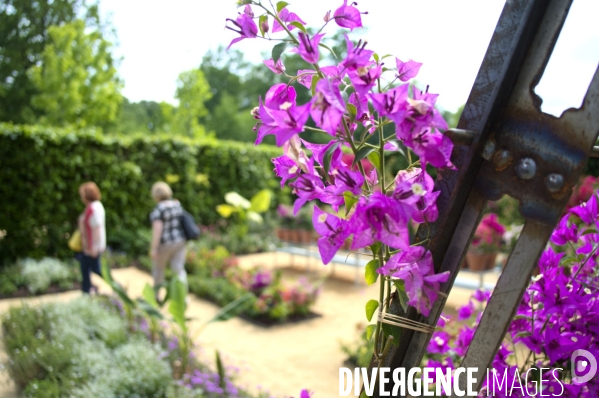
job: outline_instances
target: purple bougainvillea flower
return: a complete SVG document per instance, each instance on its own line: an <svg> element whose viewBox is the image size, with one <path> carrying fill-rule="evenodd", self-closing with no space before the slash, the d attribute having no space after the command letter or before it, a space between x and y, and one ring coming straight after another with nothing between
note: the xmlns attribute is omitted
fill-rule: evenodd
<svg viewBox="0 0 599 398"><path fill-rule="evenodd" d="M301 169L297 166L296 162L287 156L283 155L283 156L277 158L273 158L272 161L275 167L274 171L277 176L281 178L281 188L283 188L287 180L292 179L298 177L301 173Z"/></svg>
<svg viewBox="0 0 599 398"><path fill-rule="evenodd" d="M344 0L343 5L337 9L334 13L333 17L336 23L341 27L348 28L353 31L354 28L362 27L361 17L360 13L358 9L353 6L358 4L356 3L351 3L348 7L347 0Z"/></svg>
<svg viewBox="0 0 599 398"><path fill-rule="evenodd" d="M561 246L566 244L569 242L575 243L579 240L579 235L578 226L573 223L569 223L569 218L570 214L569 213L563 216L558 225L555 229L551 237L551 242L557 245Z"/></svg>
<svg viewBox="0 0 599 398"><path fill-rule="evenodd" d="M364 95L360 95L354 92L349 96L348 102L356 107L356 114L355 121L361 122L363 126L367 129L368 133L372 134L376 131L376 127L368 106L368 98Z"/></svg>
<svg viewBox="0 0 599 398"><path fill-rule="evenodd" d="M328 264L350 235L347 225L347 221L322 211L315 205L312 219L315 230L322 237L318 239L317 243L320 254L324 264Z"/></svg>
<svg viewBox="0 0 599 398"><path fill-rule="evenodd" d="M432 258L432 254L422 246L411 246L392 256L383 267L381 267L376 271L380 274L400 279L404 282L406 292L409 299L408 304L415 307L421 314L428 316L433 303L437 300L440 283L446 281L449 277L449 272L445 272L440 274L434 274Z"/></svg>
<svg viewBox="0 0 599 398"><path fill-rule="evenodd" d="M449 343L451 339L451 337L447 332L442 330L439 330L434 332L428 345L427 352L431 354L444 354L450 351Z"/></svg>
<svg viewBox="0 0 599 398"><path fill-rule="evenodd" d="M270 134L275 135L275 139L277 146L282 146L294 136L304 130L304 126L309 116L310 103L299 106L293 106L289 101L280 106L281 110L270 109L264 106L260 98L259 103L259 112L261 121L257 136L256 145L261 142L265 135Z"/></svg>
<svg viewBox="0 0 599 398"><path fill-rule="evenodd" d="M293 22L298 22L305 26L305 22L296 14L287 10L287 8L283 8L278 14L279 17L283 22L288 24L287 27L290 30L297 28L289 23ZM279 23L276 19L275 19L273 23L273 27L272 32L274 33L285 30Z"/></svg>
<svg viewBox="0 0 599 398"><path fill-rule="evenodd" d="M399 201L409 213L415 222L419 223L428 222L434 222L438 216L438 212L436 204L436 200L440 193L439 191L433 193L434 185L434 181L422 168L413 168L408 171L400 171L396 178L396 186L392 196Z"/></svg>
<svg viewBox="0 0 599 398"><path fill-rule="evenodd" d="M397 123L396 134L399 139L409 139L415 133L431 128L443 130L448 130L448 125L440 113L434 106L439 94L432 94L427 91L423 92L416 87L413 87L413 98L408 98L407 101L408 104L405 117L400 123Z"/></svg>
<svg viewBox="0 0 599 398"><path fill-rule="evenodd" d="M579 216L584 223L589 224L596 224L598 221L598 212L597 197L594 193L588 201L581 204L570 209L570 212L575 214Z"/></svg>
<svg viewBox="0 0 599 398"><path fill-rule="evenodd" d="M308 390L304 389L305 390L302 390L300 394L300 398L311 398L311 394Z"/></svg>
<svg viewBox="0 0 599 398"><path fill-rule="evenodd" d="M491 295L491 291L485 291L481 289L477 289L479 290L476 290L472 297L475 300L481 303L484 303L488 301Z"/></svg>
<svg viewBox="0 0 599 398"><path fill-rule="evenodd" d="M332 194L339 196L340 201L344 202L343 196L344 192L350 192L355 195L360 195L362 192L362 187L364 183L364 178L360 171L352 171L349 167L342 166L332 170L331 174L334 178L335 185L327 187L326 190Z"/></svg>
<svg viewBox="0 0 599 398"><path fill-rule="evenodd" d="M315 94L311 102L311 115L316 124L332 136L335 136L345 110L345 105L340 92L338 86L332 83L327 79L321 79L317 84Z"/></svg>
<svg viewBox="0 0 599 398"><path fill-rule="evenodd" d="M380 94L376 93L367 94L372 101L373 106L378 113L382 116L387 116L397 124L402 122L405 117L407 110L407 103L409 84L405 84Z"/></svg>
<svg viewBox="0 0 599 398"><path fill-rule="evenodd" d="M396 58L396 62L398 73L397 71L397 76L403 83L413 78L418 74L419 70L423 63L416 62L411 60L404 62Z"/></svg>
<svg viewBox="0 0 599 398"><path fill-rule="evenodd" d="M316 162L322 166L324 166L324 156L327 151L334 145L336 146L332 153L331 157L330 164L331 169L335 169L344 165L342 158L343 153L342 152L341 147L337 141L333 140L326 144L315 144L302 140L307 149L312 152L313 157L316 161Z"/></svg>
<svg viewBox="0 0 599 398"><path fill-rule="evenodd" d="M279 110L283 104L288 104L295 105L296 101L296 92L294 87L283 83L279 83L272 86L267 92L265 96L264 104L265 106L274 110Z"/></svg>
<svg viewBox="0 0 599 398"><path fill-rule="evenodd" d="M296 215L304 204L310 201L323 198L327 196L323 182L318 176L311 174L302 174L293 182L288 185L293 188L293 192L298 196L294 204L294 215Z"/></svg>
<svg viewBox="0 0 599 398"><path fill-rule="evenodd" d="M454 349L456 353L460 356L465 356L474 336L475 328L465 327L461 329L456 340Z"/></svg>
<svg viewBox="0 0 599 398"><path fill-rule="evenodd" d="M404 144L411 149L421 158L421 162L425 163L429 163L435 167L440 168L446 167L449 168L455 168L450 159L453 148L453 144L449 138L435 130L431 133L428 129L425 129L409 138L404 140Z"/></svg>
<svg viewBox="0 0 599 398"><path fill-rule="evenodd" d="M351 229L354 234L354 238L352 244L352 249L357 249L369 246L379 241L394 248L408 248L409 237L407 225L408 221L408 216L404 213L395 200L379 192L376 192L368 198L362 196L357 205L353 216L350 221Z"/></svg>
<svg viewBox="0 0 599 398"><path fill-rule="evenodd" d="M263 61L264 64L272 71L276 74L281 74L285 71L285 67L281 59L277 60L276 64L272 58L271 59Z"/></svg>
<svg viewBox="0 0 599 398"><path fill-rule="evenodd" d="M347 53L346 57L340 64L341 69L340 73L344 73L345 71L349 71L354 70L360 67L368 67L371 63L370 59L374 53L373 51L364 49L368 42L362 42L362 40L359 40L355 47L351 40L350 40L346 34L345 37L347 48Z"/></svg>
<svg viewBox="0 0 599 398"><path fill-rule="evenodd" d="M298 47L294 48L292 52L298 53L305 61L312 64L316 64L319 59L319 50L318 48L320 41L325 34L316 34L312 39L308 35L302 32L298 32L299 43Z"/></svg>
<svg viewBox="0 0 599 398"><path fill-rule="evenodd" d="M348 75L353 86L358 94L362 96L372 89L375 84L377 80L381 75L382 71L382 64L369 69L370 68L365 67L360 67L354 70L349 71Z"/></svg>
<svg viewBox="0 0 599 398"><path fill-rule="evenodd" d="M226 21L229 21L235 26L233 27L227 25L226 28L231 30L241 35L240 36L232 40L227 48L227 50L234 44L246 38L253 38L257 37L258 29L257 25L253 20L253 13L251 7L248 5L245 6L244 13L239 15L235 20L230 19L226 19Z"/></svg>
<svg viewBox="0 0 599 398"><path fill-rule="evenodd" d="M561 332L559 325L551 325L549 323L545 329L545 352L553 364L559 360L569 358L572 352L579 349L586 349L591 341L592 336L568 332Z"/></svg>
<svg viewBox="0 0 599 398"><path fill-rule="evenodd" d="M303 85L310 90L312 86L312 78L318 73L314 70L308 69L302 69L297 71L298 77L297 82ZM326 66L320 68L325 77L329 78L332 83L337 85L340 84L342 78L340 75L338 66Z"/></svg>
<svg viewBox="0 0 599 398"><path fill-rule="evenodd" d="M469 300L468 304L465 305L458 308L458 320L462 321L470 318L474 312L475 308L473 302Z"/></svg>

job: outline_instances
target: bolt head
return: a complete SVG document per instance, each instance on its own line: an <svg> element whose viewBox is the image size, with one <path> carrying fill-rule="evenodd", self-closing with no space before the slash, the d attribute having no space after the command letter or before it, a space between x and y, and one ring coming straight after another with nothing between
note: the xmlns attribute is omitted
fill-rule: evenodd
<svg viewBox="0 0 599 398"><path fill-rule="evenodd" d="M564 184L564 179L562 175L557 173L552 173L554 174L549 174L545 179L545 183L548 190L553 193L560 191L563 188Z"/></svg>
<svg viewBox="0 0 599 398"><path fill-rule="evenodd" d="M534 160L530 158L522 158L516 166L516 173L519 178L523 180L530 180L535 176L536 172L536 164Z"/></svg>
<svg viewBox="0 0 599 398"><path fill-rule="evenodd" d="M494 152L495 152L496 146L495 142L491 140L488 140L485 144L483 150L482 157L488 161L490 161L493 156Z"/></svg>
<svg viewBox="0 0 599 398"><path fill-rule="evenodd" d="M497 152L496 152L494 156L493 157L493 161L495 165L498 170L502 170L506 168L512 160L512 158L511 153L507 150L502 150Z"/></svg>

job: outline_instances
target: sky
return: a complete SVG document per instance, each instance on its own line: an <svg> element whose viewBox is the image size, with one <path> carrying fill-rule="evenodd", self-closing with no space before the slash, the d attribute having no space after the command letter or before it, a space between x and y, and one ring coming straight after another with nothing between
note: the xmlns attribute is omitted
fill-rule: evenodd
<svg viewBox="0 0 599 398"><path fill-rule="evenodd" d="M403 60L411 59L424 63L416 80L430 87L429 91L440 94L438 104L444 109L455 110L466 101L504 4L506 0L359 0L358 10L369 12L361 18L366 31L355 30L349 35L354 41L361 38L369 42L368 48L380 54L391 54ZM177 77L181 72L198 67L204 54L220 45L226 45L238 35L224 27L226 18L235 18L238 11L235 0L172 0L168 2L160 0L100 0L101 13L110 19L116 31L115 55L121 58L119 73L125 84L123 95L135 103L142 100L165 101L176 104L174 97ZM542 111L560 116L562 110L571 107L579 107L599 60L599 24L595 23L599 10L599 0L575 0L550 62L536 91L544 99ZM342 4L342 0L289 0L289 9L297 14L310 26L320 26L326 12L337 8ZM261 62L270 51L274 43L259 39L241 41L233 46L253 62ZM329 32L333 33L337 26L330 26Z"/></svg>

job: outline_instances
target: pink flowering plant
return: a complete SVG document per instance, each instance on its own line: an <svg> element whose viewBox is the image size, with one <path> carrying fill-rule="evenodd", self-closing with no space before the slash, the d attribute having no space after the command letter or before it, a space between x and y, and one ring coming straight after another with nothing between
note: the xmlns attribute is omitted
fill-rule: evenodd
<svg viewBox="0 0 599 398"><path fill-rule="evenodd" d="M498 215L494 213L489 213L484 215L476 230L472 240L470 250L477 253L495 253L500 250L504 233L506 232L506 228L499 222Z"/></svg>
<svg viewBox="0 0 599 398"><path fill-rule="evenodd" d="M587 361L572 363L573 354L580 349L590 352L595 358L599 358L599 286L597 282L599 249L599 226L598 193L594 191L589 200L569 209L553 232L548 246L538 262L539 275L532 278L492 366L500 374L484 383L478 396L512 397L547 396L576 397L590 398L599 396L599 378L595 377L587 381L583 379L591 370L591 364ZM423 366L456 369L468 350L491 292L477 291L468 303L458 309L457 319L447 321L447 317L441 318L429 344ZM504 375L508 375L502 389L498 386ZM541 383L539 371L541 367L546 369ZM548 369L555 370L555 377L548 373ZM572 373L573 368L577 369L576 374Z"/></svg>
<svg viewBox="0 0 599 398"><path fill-rule="evenodd" d="M370 249L373 259L366 268L366 281L371 284L380 279L380 296L366 304L367 319L371 320L375 312L389 307L392 296L397 289L408 304L427 316L438 295L439 285L448 279L448 273L435 274L431 253L425 246L427 240L414 244L410 239L408 226L413 222L423 224L434 222L438 216L436 201L439 194L426 168L455 168L450 160L453 144L442 132L449 127L435 106L438 96L409 83L421 68L421 63L378 55L362 40L355 43L346 35L346 52L335 56L337 60L333 65L324 65L322 53L331 49L326 45L326 28L333 24L351 30L362 27L363 12L346 0L333 12L325 12L321 26L313 30L284 1L240 0L238 17L227 20L227 27L238 34L228 47L246 39L259 39L277 42L265 64L273 73L283 76L288 82L274 85L260 98L253 114L256 119L257 145L268 135L274 135L276 145L283 147L284 155L273 159L276 175L281 178L281 186L289 185L297 197L293 210L296 215L309 201L315 201L312 220L314 228L320 236L318 246L323 262L328 264L347 238L352 239L351 250ZM380 320L368 327L369 336L375 339L375 355L381 364L385 350L394 339ZM285 66L284 52L299 54L307 65L295 75L287 74ZM385 165L388 155L405 156L408 166L392 177ZM302 140L302 131L317 131L330 140L325 145ZM296 82L301 90L308 90L313 98L307 103L297 103ZM322 210L331 207L335 214Z"/></svg>

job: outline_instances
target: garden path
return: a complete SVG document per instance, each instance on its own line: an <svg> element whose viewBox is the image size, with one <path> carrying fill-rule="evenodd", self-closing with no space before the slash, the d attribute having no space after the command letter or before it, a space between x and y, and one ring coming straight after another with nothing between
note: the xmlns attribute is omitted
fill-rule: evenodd
<svg viewBox="0 0 599 398"><path fill-rule="evenodd" d="M258 326L237 317L226 322L210 324L197 339L201 349L200 355L209 363L214 363L214 350L219 349L225 362L240 368L238 383L254 391L259 387L270 391L275 397L296 396L304 388L314 391L317 398L338 397L338 383L339 367L344 366L345 355L340 350L339 341L353 341L356 336L356 324L365 323L364 305L367 300L378 295L378 285L369 286L353 284L355 268L347 266L337 266L334 278L326 278L319 299L312 310L322 316L309 320L266 328ZM240 265L246 267L256 264L282 269L284 281L294 280L301 276L316 279L329 273L330 269L314 260L308 273L304 263L295 267L280 267L291 262L291 257L285 254L268 253L240 257ZM124 285L133 296L140 296L145 283L151 283L151 276L135 268L125 268L112 271L114 278ZM188 317L198 319L192 322L192 331L198 327L201 321L209 318L218 311L218 307L192 295L189 302ZM67 292L27 299L0 300L0 313L4 313L9 307L24 302L31 304L54 301L67 301L79 296L80 292ZM466 303L472 291L455 287L447 301L449 310ZM14 386L7 382L6 371L0 374L0 398L15 398ZM102 293L110 293L110 288L94 275L94 283L98 285ZM7 360L5 353L0 350L0 362Z"/></svg>

